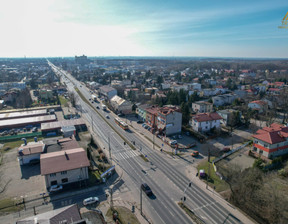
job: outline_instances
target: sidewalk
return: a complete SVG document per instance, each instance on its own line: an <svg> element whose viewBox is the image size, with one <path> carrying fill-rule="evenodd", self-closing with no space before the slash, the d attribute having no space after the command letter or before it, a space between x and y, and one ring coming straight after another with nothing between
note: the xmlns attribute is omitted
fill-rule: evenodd
<svg viewBox="0 0 288 224"><path fill-rule="evenodd" d="M125 207L128 209L132 212L132 206L135 206L134 213L133 213L137 218L140 223L143 224L148 223L146 224L153 223L144 216L142 216L140 210L137 205L134 204L136 203L132 203L128 201L120 200L113 200L113 206L116 207ZM110 207L110 204L107 200L99 205L99 208L105 216L107 223L110 224L108 223L114 224L115 222L111 219L107 217L106 218L106 214ZM109 201L109 198L108 199Z"/></svg>

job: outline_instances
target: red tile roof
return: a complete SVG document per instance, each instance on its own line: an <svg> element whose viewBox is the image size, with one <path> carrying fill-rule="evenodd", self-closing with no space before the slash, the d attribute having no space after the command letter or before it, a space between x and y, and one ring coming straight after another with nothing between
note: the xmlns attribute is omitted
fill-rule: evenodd
<svg viewBox="0 0 288 224"><path fill-rule="evenodd" d="M73 149L67 150L62 151L49 153L45 154L41 154L40 158L41 170L41 175L45 175L58 172L71 170L89 166L90 164L89 160L88 160L86 151L82 148L77 148Z"/></svg>
<svg viewBox="0 0 288 224"><path fill-rule="evenodd" d="M257 131L256 134L252 135L252 137L268 143L271 144L275 144L280 142L284 142L288 136L288 127L280 125L281 124L279 124L274 123L269 126L271 127L265 127Z"/></svg>
<svg viewBox="0 0 288 224"><path fill-rule="evenodd" d="M193 119L194 119L198 122L202 122L215 120L219 120L223 119L218 113L214 112L212 113L201 113L194 116L193 115Z"/></svg>
<svg viewBox="0 0 288 224"><path fill-rule="evenodd" d="M259 100L257 101L253 101L249 103L254 103L262 106L267 105L267 102Z"/></svg>

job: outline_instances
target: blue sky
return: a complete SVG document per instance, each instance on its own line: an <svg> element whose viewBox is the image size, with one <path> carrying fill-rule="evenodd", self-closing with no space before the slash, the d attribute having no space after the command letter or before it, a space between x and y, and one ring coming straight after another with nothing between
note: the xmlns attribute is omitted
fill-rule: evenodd
<svg viewBox="0 0 288 224"><path fill-rule="evenodd" d="M269 1L265 0L259 1L214 1L207 1L183 0L179 1L161 0L67 0L0 0L0 24L2 31L0 37L0 57L40 57L85 55L92 56L185 56L228 57L273 57L288 58L288 29L279 29L282 19L288 11L288 1Z"/></svg>

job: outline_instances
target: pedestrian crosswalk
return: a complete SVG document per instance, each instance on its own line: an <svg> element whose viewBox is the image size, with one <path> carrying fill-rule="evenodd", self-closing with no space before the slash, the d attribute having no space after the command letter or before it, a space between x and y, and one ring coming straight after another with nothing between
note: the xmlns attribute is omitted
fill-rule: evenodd
<svg viewBox="0 0 288 224"><path fill-rule="evenodd" d="M131 150L118 150L114 152L113 153L113 157L119 161L119 160L123 160L138 156L140 155L137 151Z"/></svg>

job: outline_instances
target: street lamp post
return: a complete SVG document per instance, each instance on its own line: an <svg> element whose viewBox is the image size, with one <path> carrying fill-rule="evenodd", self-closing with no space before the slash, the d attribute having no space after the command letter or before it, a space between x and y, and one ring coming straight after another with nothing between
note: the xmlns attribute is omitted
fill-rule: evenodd
<svg viewBox="0 0 288 224"><path fill-rule="evenodd" d="M142 189L140 185L140 209L141 215L143 215L142 210Z"/></svg>

